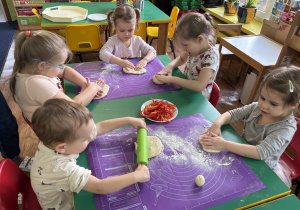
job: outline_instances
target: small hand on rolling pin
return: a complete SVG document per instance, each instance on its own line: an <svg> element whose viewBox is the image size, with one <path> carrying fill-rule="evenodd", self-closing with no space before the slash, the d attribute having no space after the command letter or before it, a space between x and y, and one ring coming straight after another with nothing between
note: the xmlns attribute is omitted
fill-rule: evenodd
<svg viewBox="0 0 300 210"><path fill-rule="evenodd" d="M150 174L147 166L142 164L138 164L138 167L136 169L134 173L135 175L136 182L146 182L150 180Z"/></svg>

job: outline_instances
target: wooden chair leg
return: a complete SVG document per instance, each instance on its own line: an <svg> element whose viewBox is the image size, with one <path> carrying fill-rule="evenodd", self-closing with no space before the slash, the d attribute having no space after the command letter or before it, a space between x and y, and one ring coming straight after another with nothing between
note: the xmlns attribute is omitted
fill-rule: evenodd
<svg viewBox="0 0 300 210"><path fill-rule="evenodd" d="M217 73L216 78L220 78L219 77L222 67L223 63L222 54L220 54L220 60L219 69Z"/></svg>

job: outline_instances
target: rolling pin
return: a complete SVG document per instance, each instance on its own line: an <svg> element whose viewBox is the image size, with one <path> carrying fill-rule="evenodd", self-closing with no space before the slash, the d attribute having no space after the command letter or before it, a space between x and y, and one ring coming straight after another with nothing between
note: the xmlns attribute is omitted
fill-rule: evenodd
<svg viewBox="0 0 300 210"><path fill-rule="evenodd" d="M140 163L145 165L148 166L148 159L147 142L147 133L146 129L142 128L137 131L137 145L138 145L136 153L137 155L137 164L139 164Z"/></svg>

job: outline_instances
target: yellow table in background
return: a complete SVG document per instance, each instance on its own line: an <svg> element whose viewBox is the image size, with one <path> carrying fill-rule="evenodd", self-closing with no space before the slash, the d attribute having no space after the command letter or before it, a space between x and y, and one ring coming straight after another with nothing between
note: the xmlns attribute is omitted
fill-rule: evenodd
<svg viewBox="0 0 300 210"><path fill-rule="evenodd" d="M239 24L237 14L233 16L230 16L224 15L224 7L223 5L215 8L205 8L202 4L201 9L203 10L207 12L208 12L215 17L214 21L217 22L214 24L224 24L224 23L231 24ZM248 23L243 23L242 30L245 34L251 35L256 34L260 34L261 29L263 24L264 23L259 21L255 19ZM222 22L219 21L223 21L223 23Z"/></svg>

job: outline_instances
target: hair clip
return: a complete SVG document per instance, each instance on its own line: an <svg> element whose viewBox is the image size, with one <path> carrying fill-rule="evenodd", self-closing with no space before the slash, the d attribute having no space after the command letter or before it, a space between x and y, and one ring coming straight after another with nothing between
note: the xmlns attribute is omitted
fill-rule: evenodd
<svg viewBox="0 0 300 210"><path fill-rule="evenodd" d="M42 32L37 32L32 35L35 36L36 36Z"/></svg>
<svg viewBox="0 0 300 210"><path fill-rule="evenodd" d="M195 17L195 21L196 20L199 22L201 22L201 19L199 17Z"/></svg>
<svg viewBox="0 0 300 210"><path fill-rule="evenodd" d="M205 19L206 17L205 13L201 14L204 16Z"/></svg>
<svg viewBox="0 0 300 210"><path fill-rule="evenodd" d="M294 89L294 88L293 84L291 80L289 80L289 89L290 93L293 93Z"/></svg>
<svg viewBox="0 0 300 210"><path fill-rule="evenodd" d="M27 38L30 37L31 31L26 31L25 33Z"/></svg>

